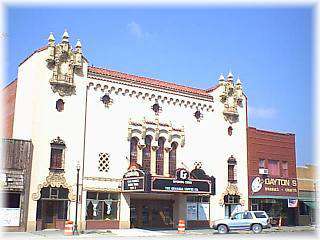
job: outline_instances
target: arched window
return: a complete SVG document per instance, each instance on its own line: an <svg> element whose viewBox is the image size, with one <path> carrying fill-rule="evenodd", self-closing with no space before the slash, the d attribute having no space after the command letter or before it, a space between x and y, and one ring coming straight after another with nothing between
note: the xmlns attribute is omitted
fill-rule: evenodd
<svg viewBox="0 0 320 240"><path fill-rule="evenodd" d="M136 137L132 137L134 138L131 138L130 145L130 165L137 162L137 151L138 139Z"/></svg>
<svg viewBox="0 0 320 240"><path fill-rule="evenodd" d="M160 137L158 141L158 148L156 152L156 174L159 175L163 175L164 156L164 147L165 139L162 137Z"/></svg>
<svg viewBox="0 0 320 240"><path fill-rule="evenodd" d="M147 172L150 172L151 153L151 145L152 137L149 135L147 135L145 139L145 148L143 150L142 161L142 165L143 169Z"/></svg>
<svg viewBox="0 0 320 240"><path fill-rule="evenodd" d="M236 178L236 174L235 167L237 163L235 158L231 155L231 156L228 160L228 182L233 183L237 182Z"/></svg>
<svg viewBox="0 0 320 240"><path fill-rule="evenodd" d="M172 177L173 176L175 175L176 165L176 152L178 144L175 142L174 141L171 145L171 149L169 153L169 173Z"/></svg>

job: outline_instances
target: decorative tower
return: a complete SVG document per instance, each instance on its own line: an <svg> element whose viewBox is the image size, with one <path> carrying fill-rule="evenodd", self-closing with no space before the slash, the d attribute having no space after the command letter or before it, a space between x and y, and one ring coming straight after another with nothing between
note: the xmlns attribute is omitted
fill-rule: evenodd
<svg viewBox="0 0 320 240"><path fill-rule="evenodd" d="M224 109L223 113L226 121L230 123L234 123L238 121L239 115L238 110L238 106L242 107L242 101L243 95L241 82L239 76L236 82L235 84L233 80L233 75L231 71L230 70L227 76L227 81L222 80L223 75L220 76L219 80L219 84L223 87L223 91L220 96L220 100L224 105Z"/></svg>
<svg viewBox="0 0 320 240"><path fill-rule="evenodd" d="M78 40L76 45L76 49L72 51L72 48L69 42L69 33L65 30L63 34L61 43L55 45L55 40L51 32L48 39L48 50L47 65L50 70L52 70L52 77L50 80L51 87L53 92L57 92L61 96L70 96L75 94L74 76L75 74L80 75L82 74L83 62L82 47L80 41Z"/></svg>

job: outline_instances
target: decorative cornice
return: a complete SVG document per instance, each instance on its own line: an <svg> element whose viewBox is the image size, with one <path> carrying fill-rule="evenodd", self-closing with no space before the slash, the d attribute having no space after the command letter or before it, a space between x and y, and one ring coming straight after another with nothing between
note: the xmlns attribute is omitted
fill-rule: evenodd
<svg viewBox="0 0 320 240"><path fill-rule="evenodd" d="M178 94L175 92L169 92L161 91L158 89L147 88L130 84L126 84L119 82L109 81L108 79L108 83L90 82L88 84L88 89L93 89L97 92L99 90L108 94L112 94L132 97L139 98L145 100L155 102L153 101L157 101L160 103L164 104L164 103L182 107L182 106L191 108L192 109L199 109L214 112L213 105L213 99L206 99L184 95ZM113 85L112 83L125 85L128 87L121 87ZM179 95L176 97L169 97L168 94ZM134 89L129 87L138 87L140 90ZM149 91L156 91L153 93ZM96 80L101 80L100 78Z"/></svg>
<svg viewBox="0 0 320 240"><path fill-rule="evenodd" d="M182 148L185 144L185 140L184 127L179 128L173 127L171 122L165 123L167 122L160 122L156 118L155 121L147 120L145 118L141 121L137 122L130 119L128 125L128 142L133 137L137 137L142 146L146 135L151 135L153 138L152 150L157 150L157 142L159 137L163 137L170 143L175 140ZM166 148L170 148L170 146L165 146Z"/></svg>
<svg viewBox="0 0 320 240"><path fill-rule="evenodd" d="M146 86L170 91L183 93L183 94L199 96L203 98L212 99L212 96L208 94L205 90L184 86L169 82L167 82L151 78L138 76L136 75L124 73L112 70L89 66L88 69L88 77L98 77L104 80L114 79L126 83L133 83L137 85Z"/></svg>

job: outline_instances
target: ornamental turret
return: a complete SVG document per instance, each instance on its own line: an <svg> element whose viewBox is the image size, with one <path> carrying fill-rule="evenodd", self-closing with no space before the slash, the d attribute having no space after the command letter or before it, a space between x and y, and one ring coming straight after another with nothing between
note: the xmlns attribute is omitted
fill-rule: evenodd
<svg viewBox="0 0 320 240"><path fill-rule="evenodd" d="M65 30L63 34L61 43L55 45L55 40L53 35L51 32L48 39L48 56L46 60L48 68L52 71L52 77L50 80L51 87L53 92L57 92L60 96L70 96L76 93L75 92L74 75L82 75L83 63L82 47L79 39L76 44L74 51L69 41L69 33Z"/></svg>

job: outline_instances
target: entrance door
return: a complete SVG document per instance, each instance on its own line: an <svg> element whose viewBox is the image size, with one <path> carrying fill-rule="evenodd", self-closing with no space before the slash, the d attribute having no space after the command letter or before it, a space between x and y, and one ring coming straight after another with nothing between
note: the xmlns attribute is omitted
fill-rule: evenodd
<svg viewBox="0 0 320 240"><path fill-rule="evenodd" d="M66 220L67 214L68 205L68 201L50 200L40 200L38 201L37 218L37 223L41 224L37 227L38 230L47 229L51 229L55 228L62 229L64 228L64 221Z"/></svg>
<svg viewBox="0 0 320 240"><path fill-rule="evenodd" d="M131 199L130 209L130 213L131 227L135 228L173 228L173 202L169 200L155 200L135 199Z"/></svg>

